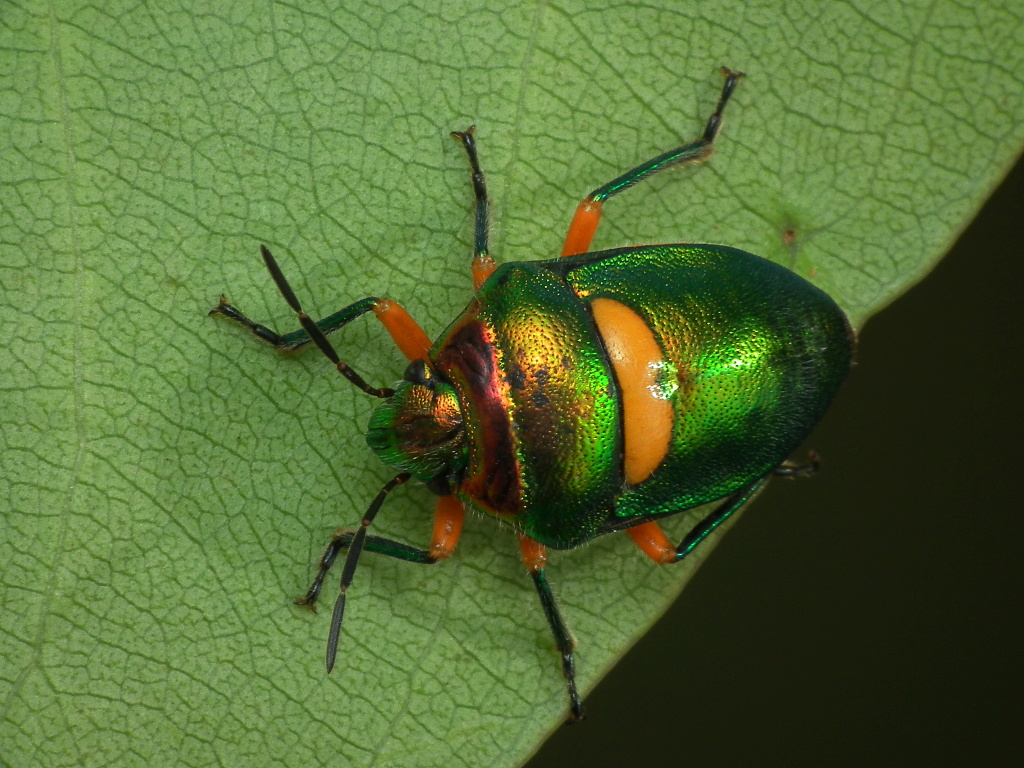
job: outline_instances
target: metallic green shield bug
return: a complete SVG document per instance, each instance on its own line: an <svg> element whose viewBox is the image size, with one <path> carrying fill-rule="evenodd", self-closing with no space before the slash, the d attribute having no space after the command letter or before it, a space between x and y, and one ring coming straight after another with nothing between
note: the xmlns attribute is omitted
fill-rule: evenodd
<svg viewBox="0 0 1024 768"><path fill-rule="evenodd" d="M334 665L347 592L362 550L427 565L453 554L467 506L497 518L518 535L523 561L533 580L562 661L573 720L583 716L575 681L574 644L545 576L546 548L570 549L606 532L625 531L653 561L665 564L681 561L774 475L803 475L815 468L790 464L787 459L823 415L850 367L855 335L841 310L829 296L784 267L732 247L670 243L588 252L605 200L665 168L708 159L720 128L723 111L742 74L723 69L726 85L701 137L644 163L591 193L577 208L559 259L497 265L488 253L488 198L472 129L452 134L467 152L475 198L474 281L477 291L468 306L433 343L397 302L368 296L316 323L307 316L267 247L262 246L263 259L281 293L299 318L302 329L283 336L251 320L223 299L211 313L229 317L283 352L314 343L352 384L383 401L371 417L366 439L373 452L399 473L380 490L357 528L336 532L320 561L317 576L299 603L315 608L323 581L340 551L347 550L326 653L328 672ZM403 378L394 388L373 388L339 357L326 336L372 310L410 361ZM433 536L427 550L367 533L388 492L412 477L437 494ZM711 510L676 546L661 531L659 519L707 504Z"/></svg>

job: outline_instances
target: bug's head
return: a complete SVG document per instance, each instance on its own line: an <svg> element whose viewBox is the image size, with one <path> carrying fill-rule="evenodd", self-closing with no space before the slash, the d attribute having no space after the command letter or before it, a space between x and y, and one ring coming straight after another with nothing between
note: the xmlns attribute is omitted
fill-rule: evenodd
<svg viewBox="0 0 1024 768"><path fill-rule="evenodd" d="M394 394L377 407L370 420L366 437L367 443L385 464L410 473L438 494L446 495L452 492L466 464L466 451L461 408L454 388L448 383L437 378L423 360L414 360L407 368L403 379L395 388Z"/></svg>

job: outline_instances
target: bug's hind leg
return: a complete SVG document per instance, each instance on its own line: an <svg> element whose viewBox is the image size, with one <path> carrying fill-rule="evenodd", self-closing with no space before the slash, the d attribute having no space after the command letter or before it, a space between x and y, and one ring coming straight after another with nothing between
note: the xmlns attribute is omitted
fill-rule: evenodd
<svg viewBox="0 0 1024 768"><path fill-rule="evenodd" d="M773 474L780 477L793 479L813 476L820 469L821 461L820 453L813 449L808 452L807 462L801 464L791 461L786 461L774 470Z"/></svg>
<svg viewBox="0 0 1024 768"><path fill-rule="evenodd" d="M657 521L649 521L625 530L642 551L657 564L669 564L678 562L692 553L707 536L747 503L767 481L769 475L741 488L721 503L692 529L678 546L673 546L665 535Z"/></svg>
<svg viewBox="0 0 1024 768"><path fill-rule="evenodd" d="M811 450L806 463L800 464L790 461L784 462L767 475L737 491L722 502L687 534L679 545L673 547L656 521L651 521L629 528L627 532L642 551L657 564L669 564L678 562L690 554L714 530L749 501L772 476L791 478L807 477L816 473L820 466L820 454Z"/></svg>
<svg viewBox="0 0 1024 768"><path fill-rule="evenodd" d="M699 163L707 159L713 151L713 144L722 124L722 115L726 105L743 73L735 72L723 67L721 71L726 78L716 109L709 118L702 136L695 141L664 153L634 168L608 183L596 189L579 204L569 228L561 256L566 257L587 252L601 218L603 201L664 169L682 163Z"/></svg>

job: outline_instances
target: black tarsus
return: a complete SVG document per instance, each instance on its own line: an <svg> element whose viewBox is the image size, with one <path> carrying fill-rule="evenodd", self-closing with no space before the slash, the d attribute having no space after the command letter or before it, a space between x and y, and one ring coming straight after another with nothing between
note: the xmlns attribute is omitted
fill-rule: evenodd
<svg viewBox="0 0 1024 768"><path fill-rule="evenodd" d="M340 592L333 611L326 654L326 667L328 674L334 669L347 591L352 581L360 555L363 549L367 530L390 492L396 487L403 484L412 476L406 472L398 475L384 485L365 513L360 526L348 542L348 550L340 582ZM335 543L333 540L321 561L321 569L314 584L307 593L307 599L312 595L312 600L308 601L304 598L296 602L313 606L323 578L333 561L339 547L328 557Z"/></svg>
<svg viewBox="0 0 1024 768"><path fill-rule="evenodd" d="M808 453L807 461L801 464L791 461L786 461L773 471L776 476L792 479L797 478L810 477L817 473L821 465L821 456L817 450L812 449Z"/></svg>
<svg viewBox="0 0 1024 768"><path fill-rule="evenodd" d="M637 166L590 193L586 200L602 202L615 195L631 187L642 180L663 170L681 163L693 163L702 162L708 158L713 150L713 144L721 128L723 112L739 80L745 74L722 67L721 70L726 79L715 110L709 118L700 138L692 142L667 151Z"/></svg>
<svg viewBox="0 0 1024 768"><path fill-rule="evenodd" d="M584 711L575 680L575 666L574 651L576 643L564 620L558 607L546 577L545 569L539 568L529 571L535 586L550 628L555 640L556 647L561 656L563 672L566 681L570 704L570 717L568 722L576 722L584 718Z"/></svg>
<svg viewBox="0 0 1024 768"><path fill-rule="evenodd" d="M460 142L466 151L471 167L471 175L475 198L474 256L474 260L478 262L489 258L488 245L488 231L489 203L484 176L478 158L474 136L475 126L471 126L464 131L455 131L451 133L452 138Z"/></svg>

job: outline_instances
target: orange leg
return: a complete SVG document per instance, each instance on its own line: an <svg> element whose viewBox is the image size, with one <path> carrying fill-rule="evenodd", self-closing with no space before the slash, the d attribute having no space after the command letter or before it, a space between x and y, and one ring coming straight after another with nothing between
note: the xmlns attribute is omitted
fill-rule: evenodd
<svg viewBox="0 0 1024 768"><path fill-rule="evenodd" d="M631 527L625 530L638 546L650 559L659 564L669 564L678 562L689 555L719 526L751 499L773 474L799 476L813 471L813 464L808 467L795 467L787 462L772 472L735 491L690 530L679 545L673 546L656 521L649 521Z"/></svg>
<svg viewBox="0 0 1024 768"><path fill-rule="evenodd" d="M475 256L472 265L472 272L474 289L478 290L496 269L497 265L493 258L488 254Z"/></svg>
<svg viewBox="0 0 1024 768"><path fill-rule="evenodd" d="M577 208L567 234L561 255L563 258L588 252L591 243L601 218L602 212L602 203L589 197L582 201Z"/></svg>
<svg viewBox="0 0 1024 768"><path fill-rule="evenodd" d="M675 546L671 544L657 522L651 521L630 528L626 531L643 553L656 563L661 564L668 564L676 561L677 557Z"/></svg>
<svg viewBox="0 0 1024 768"><path fill-rule="evenodd" d="M467 154L471 167L471 177L475 198L474 253L472 268L474 287L478 290L497 267L488 250L488 222L489 204L484 175L480 166L476 149L474 134L475 126L471 126L464 131L451 132L451 136L462 144Z"/></svg>
<svg viewBox="0 0 1024 768"><path fill-rule="evenodd" d="M363 516L360 527L354 530L344 528L335 534L321 558L317 574L306 594L294 602L315 610L323 582L341 550L347 548L348 552L342 570L339 595L333 611L326 657L326 667L329 674L334 666L348 590L352 582L361 553L368 551L415 563L431 564L452 555L462 529L465 508L454 496L439 497L436 508L433 534L430 550L416 549L396 540L367 534L368 530L385 500L394 488L408 481L411 473L401 473L384 486Z"/></svg>
<svg viewBox="0 0 1024 768"><path fill-rule="evenodd" d="M603 202L640 181L668 167L683 163L699 163L711 156L715 139L721 127L723 110L743 73L733 72L723 67L722 72L726 78L715 112L709 118L702 136L695 141L664 153L636 167L594 191L579 204L569 228L561 256L567 257L587 253L601 218Z"/></svg>
<svg viewBox="0 0 1024 768"><path fill-rule="evenodd" d="M461 532L465 513L462 503L454 496L438 497L435 511L432 540L428 550L418 549L398 541L365 533L365 522L360 549L406 561L421 564L431 564L448 557L454 552ZM333 536L320 560L317 574L306 594L294 602L315 610L323 582L341 550L351 547L359 535L359 529L339 529ZM389 486L383 493L391 491Z"/></svg>
<svg viewBox="0 0 1024 768"><path fill-rule="evenodd" d="M356 318L372 310L406 357L411 360L427 360L431 342L419 326L398 303L386 298L366 297L319 321L315 322L304 312L294 292L268 248L261 244L261 252L266 266L283 297L298 316L302 330L282 335L253 321L233 306L222 296L220 302L209 314L224 316L248 329L256 337L285 353L296 351L312 343L333 363L344 377L367 394L382 398L390 397L394 394L392 389L371 387L347 364L342 361L326 336L343 327Z"/></svg>
<svg viewBox="0 0 1024 768"><path fill-rule="evenodd" d="M393 300L383 298L377 300L373 307L374 314L389 333L402 353L411 361L419 359L426 360L432 344L429 338L402 306Z"/></svg>
<svg viewBox="0 0 1024 768"><path fill-rule="evenodd" d="M520 547L522 560L524 565L531 574L544 570L547 560L546 547L538 542L522 534L518 534L518 542Z"/></svg>
<svg viewBox="0 0 1024 768"><path fill-rule="evenodd" d="M453 553L461 533L465 515L465 508L461 501L453 495L438 497L435 510L433 533L429 551L431 560L435 561L447 558Z"/></svg>

